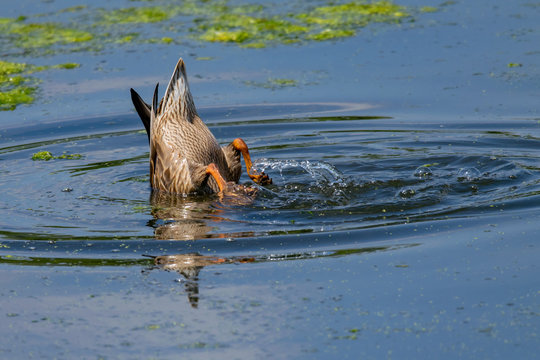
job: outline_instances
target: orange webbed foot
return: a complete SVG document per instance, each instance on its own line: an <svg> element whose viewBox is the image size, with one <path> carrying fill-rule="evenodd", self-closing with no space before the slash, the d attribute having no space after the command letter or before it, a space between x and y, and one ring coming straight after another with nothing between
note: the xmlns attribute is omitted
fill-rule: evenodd
<svg viewBox="0 0 540 360"><path fill-rule="evenodd" d="M233 182L226 182L219 172L218 168L212 163L207 166L206 173L214 177L218 185L219 189L218 195L221 201L225 201L232 204L237 205L247 205L252 203L254 199L258 189L247 186L240 185Z"/></svg>
<svg viewBox="0 0 540 360"><path fill-rule="evenodd" d="M272 180L268 175L263 172L259 174L258 173L254 173L256 174L250 173L248 174L251 179L256 183L262 185L267 185L272 184Z"/></svg>
<svg viewBox="0 0 540 360"><path fill-rule="evenodd" d="M252 187L234 183L235 182L228 182L226 187L218 193L219 198L222 203L229 205L243 206L252 204L255 199L258 190Z"/></svg>
<svg viewBox="0 0 540 360"><path fill-rule="evenodd" d="M246 165L248 176L256 183L261 185L265 185L272 184L272 180L268 175L263 172L259 174L258 172L252 170L252 164L248 148L245 142L240 138L236 138L232 143L233 147L237 150L241 152L244 158Z"/></svg>

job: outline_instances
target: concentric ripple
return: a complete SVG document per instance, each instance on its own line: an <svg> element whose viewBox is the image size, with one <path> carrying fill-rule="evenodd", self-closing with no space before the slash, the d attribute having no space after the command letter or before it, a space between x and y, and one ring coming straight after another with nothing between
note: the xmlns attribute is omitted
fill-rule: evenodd
<svg viewBox="0 0 540 360"><path fill-rule="evenodd" d="M280 106L242 107L235 109L210 109L202 114L220 142L225 144L237 137L243 137L250 147L256 168L269 174L275 183L265 187L258 186L257 196L251 202L240 204L216 197L152 195L148 183L148 147L146 138L135 115L67 121L50 125L9 129L2 131L3 145L0 151L0 183L3 189L1 242L25 252L19 241L42 240L62 249L62 244L82 242L103 243L100 247L140 260L140 251L163 256L162 243L173 241L196 250L209 244L207 239L222 249L232 249L241 238L244 253L255 253L262 247L272 249L277 237L289 239L290 249L285 245L281 250L299 251L316 234L338 238L332 245L344 247L363 236L349 236L370 229L388 229L397 225L461 219L529 210L537 207L540 194L540 150L537 123L531 119L502 121L476 125L454 122L442 128L437 122L414 119L394 119L383 114L366 115L368 108L334 105L293 104ZM32 161L32 154L46 150L54 154L82 154L80 159L55 159L48 161ZM282 113L289 108L288 117L272 118L271 113ZM93 249L80 248L91 257ZM244 174L240 182L251 183ZM348 236L338 237L340 232L348 232ZM221 120L233 112L235 117ZM139 251L132 254L135 243ZM300 235L305 241L295 242Z"/></svg>

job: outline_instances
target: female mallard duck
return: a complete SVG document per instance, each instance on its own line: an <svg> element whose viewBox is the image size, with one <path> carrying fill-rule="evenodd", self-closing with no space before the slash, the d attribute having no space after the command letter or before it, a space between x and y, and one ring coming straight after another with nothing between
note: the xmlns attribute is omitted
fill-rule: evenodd
<svg viewBox="0 0 540 360"><path fill-rule="evenodd" d="M233 192L241 174L240 153L244 156L248 175L255 182L263 185L271 183L271 179L264 173L259 174L253 171L249 153L246 143L239 137L227 146L220 147L216 139L198 115L189 88L183 60L180 58L176 66L163 98L158 106L157 100L159 83L155 89L151 106L144 102L132 88L131 95L133 103L145 127L148 136L150 147L150 182L153 189L169 192L183 194L195 192L210 193Z"/></svg>

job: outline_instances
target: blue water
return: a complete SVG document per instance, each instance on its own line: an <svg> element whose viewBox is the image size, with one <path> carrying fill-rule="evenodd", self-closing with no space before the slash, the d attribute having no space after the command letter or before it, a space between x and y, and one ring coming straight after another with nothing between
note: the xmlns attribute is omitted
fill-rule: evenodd
<svg viewBox="0 0 540 360"><path fill-rule="evenodd" d="M0 349L1 358L279 358L389 358L535 358L539 344L538 234L540 211L540 151L538 15L540 7L526 2L456 2L438 5L440 11L419 15L412 23L370 25L348 40L254 49L193 42L165 45L133 43L91 52L58 53L51 55L4 55L3 60L48 64L73 61L83 64L78 70L41 72L40 95L34 104L0 113L0 254L2 321ZM240 204L217 197L152 197L148 182L148 145L146 135L129 99L129 87L135 87L148 100L156 82L165 84L179 55L185 58L195 100L200 114L222 145L242 136L250 148L256 167L272 176L274 184L260 188L253 202ZM72 3L22 2L8 6L2 16L14 17L55 11ZM45 150L55 154L82 154L82 159L31 161L32 154ZM297 86L275 88L255 85L271 78L296 79ZM163 29L158 25L147 28L159 34ZM127 1L114 6L140 6ZM425 5L412 0L404 5ZM251 183L244 174L240 183Z"/></svg>

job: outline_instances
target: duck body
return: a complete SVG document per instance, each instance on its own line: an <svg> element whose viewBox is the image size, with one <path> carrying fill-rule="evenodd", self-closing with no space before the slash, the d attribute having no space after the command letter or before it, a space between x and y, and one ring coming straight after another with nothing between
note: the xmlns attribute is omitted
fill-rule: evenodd
<svg viewBox="0 0 540 360"><path fill-rule="evenodd" d="M135 107L146 129L150 147L150 181L152 189L181 194L196 193L219 193L233 187L227 184L237 184L241 174L241 155L244 156L248 174L252 180L261 184L271 183L271 179L264 173L259 174L251 171L251 161L248 149L244 141L238 138L228 145L221 147L212 133L197 113L189 87L184 63L181 57L176 66L163 98L158 106L157 98L158 94L158 86L156 86L151 105L145 103L135 91L131 88L131 96Z"/></svg>

